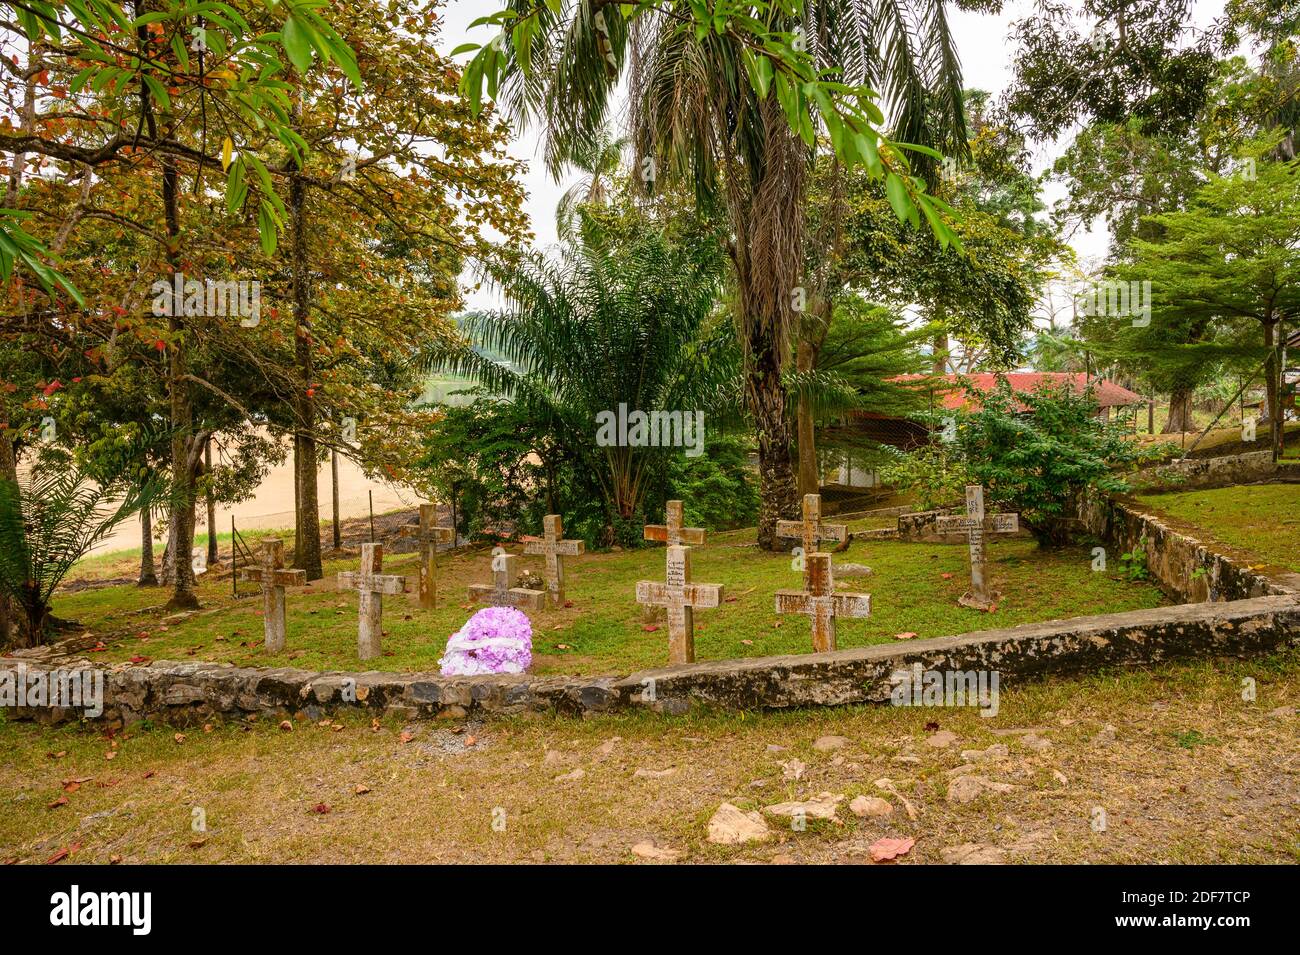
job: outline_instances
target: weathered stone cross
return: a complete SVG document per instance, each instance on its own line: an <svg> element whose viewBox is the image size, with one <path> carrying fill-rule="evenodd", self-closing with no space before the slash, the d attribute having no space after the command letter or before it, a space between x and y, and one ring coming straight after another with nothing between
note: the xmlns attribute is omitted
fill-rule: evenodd
<svg viewBox="0 0 1300 955"><path fill-rule="evenodd" d="M301 569L285 569L284 564L284 545L282 539L263 539L261 561L259 566L246 567L240 574L243 579L260 583L263 589L265 649L269 652L278 652L284 648L286 637L285 586L302 586L306 584L306 571Z"/></svg>
<svg viewBox="0 0 1300 955"><path fill-rule="evenodd" d="M401 537L414 537L419 543L420 560L418 582L419 604L426 609L436 609L436 556L438 543L454 542L455 529L437 525L437 504L420 504L419 509L419 525L403 525L398 532Z"/></svg>
<svg viewBox="0 0 1300 955"><path fill-rule="evenodd" d="M691 583L691 547L670 544L667 549L666 582L638 581L636 587L637 602L650 606L666 606L669 629L669 665L694 662L693 608L717 608L723 600L723 585Z"/></svg>
<svg viewBox="0 0 1300 955"><path fill-rule="evenodd" d="M545 515L544 520L544 540L539 542L530 542L525 545L525 553L531 555L545 555L548 587L554 606L562 607L565 601L564 588L563 557L582 555L585 549L585 542L581 540L564 540L561 515Z"/></svg>
<svg viewBox="0 0 1300 955"><path fill-rule="evenodd" d="M686 544L701 545L705 542L705 532L702 528L684 528L683 502L679 500L666 501L666 525L646 525L643 530L643 538L648 541L666 542L669 546Z"/></svg>
<svg viewBox="0 0 1300 955"><path fill-rule="evenodd" d="M1014 513L985 515L983 489L980 485L966 486L966 515L939 516L936 521L936 530L941 533L964 532L968 534L972 582L971 590L960 598L959 604L975 609L988 610L993 606L994 597L988 590L985 571L986 566L984 540L985 533L1013 533L1019 530L1018 515Z"/></svg>
<svg viewBox="0 0 1300 955"><path fill-rule="evenodd" d="M359 572L342 572L337 575L337 588L342 589L354 589L359 591L359 612L358 655L362 661L379 657L382 652L382 596L402 594L405 589L406 577L381 574L383 558L383 545L378 543L366 543L361 545L361 564Z"/></svg>
<svg viewBox="0 0 1300 955"><path fill-rule="evenodd" d="M844 542L847 538L847 526L842 524L826 524L821 521L820 494L806 494L803 499L803 517L802 521L777 520L776 535L781 538L801 538L805 559L805 587L810 580L807 557L820 550L817 544L821 541Z"/></svg>
<svg viewBox="0 0 1300 955"><path fill-rule="evenodd" d="M468 589L469 599L476 602L484 602L492 606L513 606L523 610L537 612L544 608L545 591L511 587L511 582L517 578L517 565L518 557L504 553L494 554L492 560L493 584L489 585L478 584L470 585Z"/></svg>
<svg viewBox="0 0 1300 955"><path fill-rule="evenodd" d="M775 609L778 614L801 613L810 616L814 653L836 650L835 617L863 618L870 615L870 595L855 593L836 593L834 587L831 555L826 553L814 553L805 556L806 591L778 590L775 596Z"/></svg>

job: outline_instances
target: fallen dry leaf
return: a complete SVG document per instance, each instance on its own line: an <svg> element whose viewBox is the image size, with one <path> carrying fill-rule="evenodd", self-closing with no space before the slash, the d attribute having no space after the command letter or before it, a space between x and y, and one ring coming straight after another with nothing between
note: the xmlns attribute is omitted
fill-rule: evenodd
<svg viewBox="0 0 1300 955"><path fill-rule="evenodd" d="M280 722L279 727L281 731L291 732L294 728L293 723L287 719Z"/></svg>
<svg viewBox="0 0 1300 955"><path fill-rule="evenodd" d="M904 640L916 638L918 634L915 632L901 632L894 635L895 639Z"/></svg>
<svg viewBox="0 0 1300 955"><path fill-rule="evenodd" d="M354 788L354 795L363 795L371 792L371 788L363 784L357 784Z"/></svg>
<svg viewBox="0 0 1300 955"><path fill-rule="evenodd" d="M74 843L66 847L57 851L44 862L48 865L55 864L62 861L69 856L80 850L82 843Z"/></svg>
<svg viewBox="0 0 1300 955"><path fill-rule="evenodd" d="M68 804L69 800L65 794L47 805L47 809L53 809Z"/></svg>
<svg viewBox="0 0 1300 955"><path fill-rule="evenodd" d="M890 861L900 856L907 854L915 844L915 839L909 837L900 839L898 838L884 837L872 844L869 850L873 862L881 862Z"/></svg>
<svg viewBox="0 0 1300 955"><path fill-rule="evenodd" d="M658 625L649 624L641 626L644 632L655 632L659 629Z"/></svg>
<svg viewBox="0 0 1300 955"><path fill-rule="evenodd" d="M410 742L414 739L414 734L410 731L403 731L399 737L400 744L406 744Z"/></svg>
<svg viewBox="0 0 1300 955"><path fill-rule="evenodd" d="M315 814L323 815L331 813L331 807L327 804L322 802L312 807L311 812Z"/></svg>

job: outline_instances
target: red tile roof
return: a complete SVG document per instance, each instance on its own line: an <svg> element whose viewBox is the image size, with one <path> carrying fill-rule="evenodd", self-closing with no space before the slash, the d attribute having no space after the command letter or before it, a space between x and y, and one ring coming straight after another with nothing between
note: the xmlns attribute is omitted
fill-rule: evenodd
<svg viewBox="0 0 1300 955"><path fill-rule="evenodd" d="M960 410L973 403L969 391L989 392L994 391L998 377L1005 377L1013 390L1020 393L1031 393L1048 384L1058 386L1067 382L1076 394L1085 391L1090 383L1088 377L1082 373L977 373L964 376L905 375L896 377L893 381L936 382L936 396L947 410ZM1102 408L1125 406L1146 403L1146 399L1131 391L1104 379L1092 379L1091 384L1095 398ZM964 380L970 389L963 388L958 380Z"/></svg>

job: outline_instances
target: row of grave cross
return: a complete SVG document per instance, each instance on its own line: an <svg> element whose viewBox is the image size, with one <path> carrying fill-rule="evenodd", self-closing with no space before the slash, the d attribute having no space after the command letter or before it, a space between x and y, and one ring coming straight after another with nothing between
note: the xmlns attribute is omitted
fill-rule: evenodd
<svg viewBox="0 0 1300 955"><path fill-rule="evenodd" d="M814 653L836 650L836 618L865 618L871 614L870 594L835 592L832 555L817 548L824 541L843 543L848 539L846 525L822 522L819 494L804 495L801 521L777 521L776 536L802 542L803 590L777 590L774 601L776 614L802 614L810 617ZM668 501L665 525L646 525L643 538L667 544L665 581L637 581L636 601L644 606L665 608L669 627L669 665L695 661L693 611L720 607L724 599L724 585L693 582L691 567L692 546L705 543L705 530L685 527L683 501ZM526 543L525 554L545 556L547 592L516 586L518 558L496 548L492 560L493 583L471 585L467 592L471 601L537 612L544 608L548 594L554 607L565 606L563 557L583 554L584 541L564 539L560 515L545 516L542 540ZM406 577L382 574L383 544L362 544L359 570L337 574L337 588L356 590L359 595L358 656L364 661L382 654L382 597L405 593ZM986 584L984 534L1017 532L1017 514L985 514L982 486L968 486L965 515L939 516L935 529L942 533L964 532L968 535L972 580L971 590L959 600L965 606L988 609L995 601ZM261 562L242 571L244 578L263 586L265 642L267 652L279 652L285 646L285 587L305 585L305 570L284 568L284 544L280 539L263 540ZM403 526L401 536L415 538L419 542L418 599L423 608L436 608L436 546L454 541L454 529L437 526L435 504L420 505L418 525Z"/></svg>

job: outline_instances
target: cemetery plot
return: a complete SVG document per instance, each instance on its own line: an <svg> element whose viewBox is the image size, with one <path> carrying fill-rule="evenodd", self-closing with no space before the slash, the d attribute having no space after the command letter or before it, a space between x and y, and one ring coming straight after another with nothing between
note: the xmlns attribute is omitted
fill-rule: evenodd
<svg viewBox="0 0 1300 955"><path fill-rule="evenodd" d="M1300 572L1300 484L1273 484L1269 485L1248 485L1197 491L1140 495L1139 500L1159 513L1195 530L1196 536L1203 540L1212 539L1243 552L1261 563L1277 565L1293 572Z"/></svg>
<svg viewBox="0 0 1300 955"><path fill-rule="evenodd" d="M383 604L381 655L360 666L358 659L358 595L336 590L333 575L358 571L358 553L326 563L326 580L286 590L286 644L280 653L265 650L261 599L231 600L228 581L201 581L204 612L182 619L164 619L158 592L124 586L60 595L58 613L83 625L82 653L94 660L211 660L247 666L295 666L309 669L435 671L448 639L483 604L467 599L470 586L489 597L498 573L505 590L517 589L517 571L527 569L545 577L544 555L524 556L522 545L511 545L513 570L491 571L492 553L482 546L439 554L439 607L422 609L416 593L390 592ZM1116 574L1094 572L1088 547L1043 550L1031 539L1003 537L987 550L988 572L1001 594L995 613L958 607L958 600L971 586L967 547L878 540L855 541L845 552L834 555L833 574L836 594L870 594L870 617L848 617L837 611L836 644L841 649L905 639L921 639L1053 619L1152 607L1168 602L1151 583L1121 581ZM667 664L673 628L666 618L647 624L636 598L638 580L665 586L666 548L651 546L617 553L586 553L565 558L565 607L545 606L543 591L520 595L532 625L535 674L625 673ZM812 620L801 613L776 613L777 591L804 591L804 569L792 555L759 551L750 530L708 535L707 543L691 547L691 580L726 585L717 607L692 614L696 660L813 652ZM414 592L419 554L385 555L383 574L406 575Z"/></svg>

